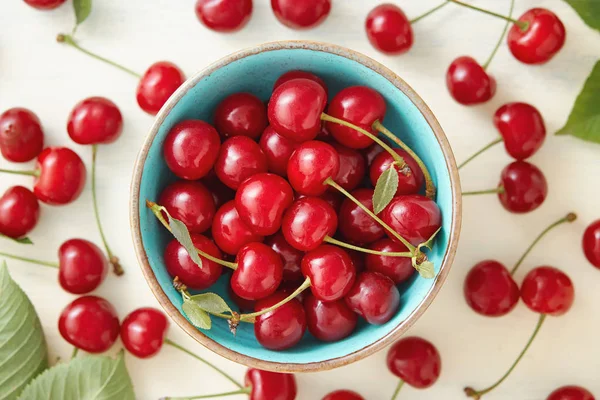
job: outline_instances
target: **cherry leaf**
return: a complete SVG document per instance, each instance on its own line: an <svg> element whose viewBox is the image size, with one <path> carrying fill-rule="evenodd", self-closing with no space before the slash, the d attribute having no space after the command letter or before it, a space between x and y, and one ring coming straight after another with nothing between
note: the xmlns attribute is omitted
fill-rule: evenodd
<svg viewBox="0 0 600 400"><path fill-rule="evenodd" d="M579 15L586 24L592 28L596 30L600 31L600 1L596 0L565 0Z"/></svg>
<svg viewBox="0 0 600 400"><path fill-rule="evenodd" d="M198 328L207 330L211 329L212 325L210 315L200 307L200 306L190 299L184 298L182 308L187 317L192 324Z"/></svg>
<svg viewBox="0 0 600 400"><path fill-rule="evenodd" d="M0 237L3 238L22 244L33 244L33 242L28 237L18 238L17 239L1 234L0 233Z"/></svg>
<svg viewBox="0 0 600 400"><path fill-rule="evenodd" d="M76 25L83 23L87 19L91 12L92 6L92 0L73 0L73 6L75 14L76 20Z"/></svg>
<svg viewBox="0 0 600 400"><path fill-rule="evenodd" d="M417 268L418 273L419 272L420 276L427 279L431 279L435 277L435 273L434 264L430 261L423 261Z"/></svg>
<svg viewBox="0 0 600 400"><path fill-rule="evenodd" d="M203 310L209 313L216 314L221 314L226 312L233 313L231 309L225 301L225 300L218 295L214 293L202 293L190 297L190 300L194 302Z"/></svg>
<svg viewBox="0 0 600 400"><path fill-rule="evenodd" d="M391 164L389 168L383 172L377 181L373 196L373 210L375 214L380 213L392 200L397 190L399 182L399 176L394 164Z"/></svg>

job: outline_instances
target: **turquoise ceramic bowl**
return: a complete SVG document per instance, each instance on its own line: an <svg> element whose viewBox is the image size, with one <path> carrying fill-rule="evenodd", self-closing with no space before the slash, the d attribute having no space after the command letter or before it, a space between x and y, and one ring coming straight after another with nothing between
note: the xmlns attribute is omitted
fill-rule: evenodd
<svg viewBox="0 0 600 400"><path fill-rule="evenodd" d="M139 156L133 177L131 207L131 217L136 251L147 281L166 312L189 334L202 344L224 357L243 364L264 369L291 372L324 370L347 364L362 358L393 342L415 322L431 302L443 283L450 268L457 245L461 217L459 180L453 155L442 129L426 105L404 81L379 63L347 49L328 44L299 42L277 42L263 45L228 56L193 76L174 94L159 113ZM353 85L364 85L374 88L386 98L388 109L383 123L409 144L426 163L438 188L437 202L443 214L443 225L430 258L436 264L436 279L425 279L417 277L402 287L401 309L387 324L377 326L360 323L355 333L342 341L331 343L319 342L307 334L300 345L286 351L271 351L260 346L255 339L252 324L241 324L235 337L230 333L225 321L215 318L211 331L199 331L186 319L181 310L182 298L173 287L163 262L163 250L171 237L145 206L145 199L156 201L162 189L175 179L163 160L162 147L164 139L171 127L182 120L193 118L212 122L213 111L219 102L231 93L250 92L265 100L269 98L274 82L282 73L296 69L308 70L315 73L326 81L331 97L342 88ZM211 289L229 301L226 288L227 276Z"/></svg>

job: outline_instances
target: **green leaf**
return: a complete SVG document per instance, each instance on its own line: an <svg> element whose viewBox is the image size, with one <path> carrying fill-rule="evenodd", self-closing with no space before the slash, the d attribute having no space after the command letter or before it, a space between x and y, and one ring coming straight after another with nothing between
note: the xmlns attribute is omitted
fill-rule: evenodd
<svg viewBox="0 0 600 400"><path fill-rule="evenodd" d="M87 19L91 12L92 6L92 0L73 0L73 4L76 20L76 25L83 23Z"/></svg>
<svg viewBox="0 0 600 400"><path fill-rule="evenodd" d="M588 25L592 28L600 31L600 1L596 0L565 0L579 15L587 25Z"/></svg>
<svg viewBox="0 0 600 400"><path fill-rule="evenodd" d="M187 317L193 325L201 329L205 329L207 330L211 329L211 319L209 314L205 311L197 304L195 302L188 299L184 299L182 306L182 308Z"/></svg>
<svg viewBox="0 0 600 400"><path fill-rule="evenodd" d="M417 268L418 273L419 272L420 276L427 279L431 279L435 277L435 273L434 264L430 261L423 261Z"/></svg>
<svg viewBox="0 0 600 400"><path fill-rule="evenodd" d="M375 214L379 214L390 202L393 198L397 190L399 182L399 176L394 163L392 163L388 169L381 174L377 181L373 196L373 210Z"/></svg>
<svg viewBox="0 0 600 400"><path fill-rule="evenodd" d="M5 400L16 399L30 380L47 368L48 364L46 343L40 321L32 304L26 295L10 276L5 262L0 267L0 399Z"/></svg>
<svg viewBox="0 0 600 400"><path fill-rule="evenodd" d="M218 295L214 293L201 293L203 294L194 295L189 298L197 304L201 309L209 313L217 314L221 314L227 312L232 313L231 309L225 301Z"/></svg>
<svg viewBox="0 0 600 400"><path fill-rule="evenodd" d="M14 241L21 244L33 244L33 242L28 237L18 238L17 239L1 234L0 233L0 237L3 238Z"/></svg>
<svg viewBox="0 0 600 400"><path fill-rule="evenodd" d="M600 143L600 61L598 61L586 81L582 90L578 96L565 126L556 133L558 135L571 135L587 141Z"/></svg>
<svg viewBox="0 0 600 400"><path fill-rule="evenodd" d="M123 351L121 351L116 359L104 356L83 356L75 358L69 362L59 364L49 369L40 375L29 384L22 393L18 400L50 399L73 400L135 400L135 396L132 383L124 362Z"/></svg>
<svg viewBox="0 0 600 400"><path fill-rule="evenodd" d="M189 231L184 223L172 217L171 216L166 209L167 208L161 206L161 210L165 212L168 217L169 225L174 236L178 241L187 251L193 261L201 268L203 264L201 259L192 241Z"/></svg>

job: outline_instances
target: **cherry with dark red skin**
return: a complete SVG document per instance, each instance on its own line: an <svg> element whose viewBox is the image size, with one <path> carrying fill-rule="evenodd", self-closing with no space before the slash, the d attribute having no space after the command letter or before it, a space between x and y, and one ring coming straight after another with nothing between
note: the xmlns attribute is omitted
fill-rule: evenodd
<svg viewBox="0 0 600 400"><path fill-rule="evenodd" d="M566 39L566 31L564 26L560 19L552 12L546 9L540 8L533 8L524 13L519 19L520 22L527 24L527 28L524 30L515 23L508 32L507 39L508 47L515 58L520 61L527 64L541 64L545 63L555 56L562 48Z"/></svg>
<svg viewBox="0 0 600 400"><path fill-rule="evenodd" d="M226 203L218 209L213 220L212 229L212 236L215 242L222 251L231 255L236 255L241 248L246 245L253 242L262 242L264 237L253 232L247 224L242 221L235 206L235 201L232 200Z"/></svg>
<svg viewBox="0 0 600 400"><path fill-rule="evenodd" d="M338 212L341 206L344 199L345 199L344 195L337 191L332 190L328 190L317 197L327 202L332 208ZM308 197L315 197L313 196L308 196L301 194L295 193L295 199L297 200Z"/></svg>
<svg viewBox="0 0 600 400"><path fill-rule="evenodd" d="M485 260L476 264L469 272L466 277L463 290L466 301L470 308L479 314L484 316L495 317L506 315L516 307L520 297L520 292L517 284L506 267L502 264L494 260Z"/></svg>
<svg viewBox="0 0 600 400"><path fill-rule="evenodd" d="M257 97L250 93L241 92L230 95L220 102L215 111L214 120L215 126L219 133L225 137L242 136L246 136L256 140L259 137L268 125L266 107L264 103Z"/></svg>
<svg viewBox="0 0 600 400"><path fill-rule="evenodd" d="M38 157L36 169L39 175L35 177L34 189L34 193L39 200L50 205L64 205L75 201L79 196L83 190L86 180L86 168L80 157L70 149L62 147L50 147L43 150Z"/></svg>
<svg viewBox="0 0 600 400"><path fill-rule="evenodd" d="M324 88L318 83L309 79L294 79L283 83L274 89L268 105L268 117L270 125L279 134L295 142L303 142L315 139L321 129L321 116L327 103L327 94Z"/></svg>
<svg viewBox="0 0 600 400"><path fill-rule="evenodd" d="M374 160L380 153L384 152L384 149L378 144L374 143L374 144L365 149L362 150L364 156L368 167L370 170L370 167Z"/></svg>
<svg viewBox="0 0 600 400"><path fill-rule="evenodd" d="M252 0L197 0L195 7L195 12L198 19L202 24L213 31L222 32L234 32L243 28L249 22L253 8Z"/></svg>
<svg viewBox="0 0 600 400"><path fill-rule="evenodd" d="M301 251L308 251L313 250L323 244L325 237L334 235L337 229L338 219L334 209L325 201L316 197L305 197L294 202L287 210L283 217L281 229L286 241L294 248Z"/></svg>
<svg viewBox="0 0 600 400"><path fill-rule="evenodd" d="M9 161L18 163L30 161L37 157L41 152L44 145L44 133L39 119L36 114L29 110L24 108L11 108L0 115L0 151L3 157Z"/></svg>
<svg viewBox="0 0 600 400"><path fill-rule="evenodd" d="M338 173L333 179L337 183L346 190L351 191L358 187L364 179L366 172L365 160L363 156L359 151L334 143L332 144L338 154L340 166Z"/></svg>
<svg viewBox="0 0 600 400"><path fill-rule="evenodd" d="M142 110L151 115L156 115L162 107L171 96L181 85L185 81L185 77L183 73L175 64L165 61L153 63L146 71L140 80L136 92L136 96L138 104Z"/></svg>
<svg viewBox="0 0 600 400"><path fill-rule="evenodd" d="M329 104L327 112L330 116L347 121L368 131L376 135L372 127L374 121L382 121L386 112L386 105L385 100L382 95L374 89L364 86L352 86L345 88L336 94ZM326 126L336 141L347 147L354 149L363 149L368 147L373 144L373 140L354 129L332 122L327 122Z"/></svg>
<svg viewBox="0 0 600 400"><path fill-rule="evenodd" d="M406 174L394 163L394 167L397 171L399 176L398 183L398 188L395 195L416 194L420 192L424 184L425 180L422 170L413 158L405 151L399 148L392 149L403 158L410 170ZM372 185L376 186L378 180L382 173L387 170L394 161L393 157L387 152L381 152L373 159L369 169L369 175Z"/></svg>
<svg viewBox="0 0 600 400"><path fill-rule="evenodd" d="M369 324L380 325L389 321L398 311L400 304L400 293L392 280L386 276L376 272L365 271L359 274L353 286L346 296L345 300L350 309L365 319Z"/></svg>
<svg viewBox="0 0 600 400"><path fill-rule="evenodd" d="M361 244L370 243L382 238L385 234L384 228L352 201L346 197L342 203L339 213L339 231L343 237L354 243ZM373 196L374 190L363 188L351 192L352 196L369 209L373 211Z"/></svg>
<svg viewBox="0 0 600 400"><path fill-rule="evenodd" d="M213 197L209 190L199 181L190 181L182 180L171 183L164 189L159 198L159 204L166 208L170 215L174 218L182 221L191 233L203 233L211 227L216 210Z"/></svg>
<svg viewBox="0 0 600 400"><path fill-rule="evenodd" d="M67 0L24 0L24 2L30 6L39 10L51 10L56 8L62 5Z"/></svg>
<svg viewBox="0 0 600 400"><path fill-rule="evenodd" d="M112 143L118 139L122 132L123 120L120 111L116 105L108 99L101 97L90 97L79 102L70 113L67 125L67 131L71 139L78 144L85 145L104 144L108 144Z"/></svg>
<svg viewBox="0 0 600 400"><path fill-rule="evenodd" d="M297 283L303 281L303 276L301 270L301 262L304 252L296 249L287 242L284 236L280 231L278 233L266 239L265 244L275 251L281 258L283 262L283 274L282 281L285 282Z"/></svg>
<svg viewBox="0 0 600 400"><path fill-rule="evenodd" d="M67 305L60 315L58 323L58 327L62 337L73 346L89 353L101 353L106 351L112 347L119 335L120 327L119 320L115 309L111 303L104 299L96 296L82 296Z"/></svg>
<svg viewBox="0 0 600 400"><path fill-rule="evenodd" d="M202 182L211 194L213 198L214 203L217 209L229 201L235 199L235 191L223 184L214 173L210 176L208 176L203 179Z"/></svg>
<svg viewBox="0 0 600 400"><path fill-rule="evenodd" d="M181 178L191 180L196 180L205 177L212 169L218 156L221 145L219 134L214 127L204 121L196 120L185 120L173 126L166 137L163 146L163 156L168 167L175 175Z"/></svg>
<svg viewBox="0 0 600 400"><path fill-rule="evenodd" d="M181 282L189 288L193 290L200 290L205 289L213 285L220 278L222 271L222 266L199 255L202 262L202 267L200 267L193 261L185 248L174 238L167 244L164 254L164 262L168 273L173 278L178 277ZM190 235L194 247L218 259L222 259L222 255L220 249L209 239L201 234L193 233Z"/></svg>
<svg viewBox="0 0 600 400"><path fill-rule="evenodd" d="M274 173L283 177L287 177L287 167L290 157L298 146L298 143L278 134L272 127L268 126L264 131L259 141L259 145L267 159L268 171Z"/></svg>
<svg viewBox="0 0 600 400"><path fill-rule="evenodd" d="M338 247L330 245L322 245L304 255L301 264L301 268L303 275L311 280L311 292L320 300L328 302L338 300L344 297L351 289L356 277L356 271L351 258L345 251Z"/></svg>
<svg viewBox="0 0 600 400"><path fill-rule="evenodd" d="M586 389L582 387L573 385L564 386L555 390L548 396L546 400L595 400L593 394Z"/></svg>
<svg viewBox="0 0 600 400"><path fill-rule="evenodd" d="M316 338L321 341L330 342L338 341L350 335L357 326L358 316L348 307L343 299L330 302L324 302L318 299L313 295L308 293L303 300L303 304L306 315L307 323L309 332Z"/></svg>
<svg viewBox="0 0 600 400"><path fill-rule="evenodd" d="M353 391L347 390L337 390L326 395L322 400L365 400L362 396L357 393Z"/></svg>
<svg viewBox="0 0 600 400"><path fill-rule="evenodd" d="M126 316L122 323L120 331L120 336L124 346L130 353L139 358L148 358L157 354L160 350L163 344L169 325L167 318L162 312L154 308L147 307L137 309Z"/></svg>
<svg viewBox="0 0 600 400"><path fill-rule="evenodd" d="M506 210L515 213L526 213L535 210L544 202L548 191L547 182L542 172L534 165L525 161L515 161L504 168L501 174L500 186L504 189L498 195L500 201Z"/></svg>
<svg viewBox="0 0 600 400"><path fill-rule="evenodd" d="M0 234L16 239L24 236L35 228L39 220L40 212L40 207L37 197L28 189L22 186L15 186L8 189L0 198Z"/></svg>
<svg viewBox="0 0 600 400"><path fill-rule="evenodd" d="M359 274L362 272L366 269L365 258L365 253L358 251L347 249L346 250L346 251L352 260L354 266L357 274Z"/></svg>
<svg viewBox="0 0 600 400"><path fill-rule="evenodd" d="M495 95L496 89L496 82L494 78L486 72L484 68L474 59L468 56L461 56L454 60L450 65L446 74L446 83L451 96L459 103L465 105L472 105L484 103L488 101Z"/></svg>
<svg viewBox="0 0 600 400"><path fill-rule="evenodd" d="M273 91L282 84L294 79L306 79L311 80L317 83L322 86L325 91L327 97L328 93L328 89L326 83L318 76L310 72L299 70L293 70L285 73L278 78L273 87Z"/></svg>
<svg viewBox="0 0 600 400"><path fill-rule="evenodd" d="M235 190L239 187L242 182L253 175L265 172L268 170L267 158L257 143L250 138L245 136L236 136L228 139L222 144L220 152L214 166L215 173L221 181L227 186Z"/></svg>
<svg viewBox="0 0 600 400"><path fill-rule="evenodd" d="M386 54L393 55L398 55L406 52L413 46L414 38L411 23L403 11L398 7L392 4L381 4L369 12L366 20L365 27L368 38L371 44L378 50Z"/></svg>
<svg viewBox="0 0 600 400"><path fill-rule="evenodd" d="M226 286L230 298L237 306L240 312L253 312L256 302L253 300L247 300L240 297L235 293L230 284Z"/></svg>
<svg viewBox="0 0 600 400"><path fill-rule="evenodd" d="M295 191L301 194L309 196L321 196L329 187L324 183L327 178L334 178L338 174L340 167L340 162L338 154L334 147L324 142L318 141L309 141L301 144L292 155L288 163L287 170L288 180Z"/></svg>
<svg viewBox="0 0 600 400"><path fill-rule="evenodd" d="M399 284L407 280L414 274L415 270L412 264L410 257L394 257L370 254L366 254L365 259L366 270L380 273L390 278L395 284ZM368 249L383 252L409 252L405 245L387 238L383 238L371 244Z"/></svg>
<svg viewBox="0 0 600 400"><path fill-rule="evenodd" d="M509 155L517 160L524 160L530 157L537 152L544 142L546 135L546 130L544 121L539 111L534 107L526 103L518 102L514 102L503 105L499 108L494 115L494 124L502 137L506 150Z"/></svg>
<svg viewBox="0 0 600 400"><path fill-rule="evenodd" d="M540 266L530 271L525 277L521 286L521 297L524 303L532 310L537 313L558 316L565 314L572 306L574 299L574 288L572 282L568 276L557 268L546 266Z"/></svg>
<svg viewBox="0 0 600 400"><path fill-rule="evenodd" d="M582 241L582 246L586 257L591 264L595 267L600 269L600 220L596 220L587 227L584 233Z"/></svg>
<svg viewBox="0 0 600 400"><path fill-rule="evenodd" d="M299 30L310 29L320 25L327 17L331 9L331 0L271 0L271 7L277 19L284 25L290 28Z"/></svg>
<svg viewBox="0 0 600 400"><path fill-rule="evenodd" d="M427 340L416 337L407 337L399 341L392 346L388 352L387 359L387 365L389 370L396 376L411 386L420 389L428 388L436 382L441 372L441 358L439 353L435 346Z"/></svg>
<svg viewBox="0 0 600 400"><path fill-rule="evenodd" d="M410 243L415 246L425 242L441 227L441 213L439 208L433 200L421 195L405 195L394 197L388 205L382 212L380 216L383 221ZM389 232L386 232L392 240L397 241L399 240Z"/></svg>
<svg viewBox="0 0 600 400"><path fill-rule="evenodd" d="M245 385L252 388L250 395L249 400L295 400L297 393L297 387L294 375L290 374L265 371L251 368L246 372L245 379Z"/></svg>
<svg viewBox="0 0 600 400"><path fill-rule="evenodd" d="M295 346L302 339L307 327L306 317L304 309L301 303L298 299L294 298L283 305L271 311L256 317L254 325L254 330L257 341L264 347L273 350L284 350ZM282 292L277 292L268 297L257 301L255 308L257 312L273 306L286 298L289 294Z"/></svg>
<svg viewBox="0 0 600 400"><path fill-rule="evenodd" d="M236 257L236 262L237 266L231 278L230 284L234 292L240 297L247 300L257 300L262 299L271 295L276 291L282 281L283 273L283 262L280 256L268 246L262 243L250 243L241 248Z"/></svg>
<svg viewBox="0 0 600 400"><path fill-rule="evenodd" d="M104 280L108 272L109 264L104 254L100 248L94 244L84 239L70 239L62 244L58 251L59 261L59 282L62 288L69 293L78 294L83 294L88 293L96 289Z"/></svg>

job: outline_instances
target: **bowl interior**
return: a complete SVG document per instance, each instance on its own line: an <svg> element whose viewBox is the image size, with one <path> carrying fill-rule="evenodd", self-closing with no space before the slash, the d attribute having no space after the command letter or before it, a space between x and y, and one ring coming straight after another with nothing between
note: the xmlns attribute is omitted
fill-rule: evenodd
<svg viewBox="0 0 600 400"><path fill-rule="evenodd" d="M212 123L212 115L218 103L229 94L246 91L254 94L266 101L269 97L275 80L286 71L300 69L314 72L326 81L331 97L344 87L355 85L366 85L375 89L385 97L388 107L384 124L416 151L428 166L438 189L437 202L443 214L443 226L430 257L435 264L438 273L449 242L449 236L452 224L453 202L449 171L441 147L422 113L412 101L390 81L365 65L343 56L315 49L294 48L280 49L271 49L239 58L233 57L218 68L214 68L187 89L180 90L179 99L172 107L157 130L155 138L151 144L143 168L139 193L139 219L142 242L150 266L161 288L175 307L181 312L182 296L171 286L171 278L166 271L163 261L163 251L171 237L145 206L145 199L156 201L163 188L176 179L166 166L162 156L163 141L169 130L177 123L185 119L201 119ZM435 279L426 279L417 276L401 287L401 309L387 324L379 326L369 325L362 322L355 333L342 341L331 343L321 343L307 334L299 346L285 351L271 351L260 346L254 337L252 324L241 324L235 337L229 332L226 322L213 317L213 329L201 332L226 348L241 354L268 362L305 364L334 359L359 351L384 337L404 323L411 314L417 310L435 283ZM217 292L233 305L227 293L229 275L225 274L210 291Z"/></svg>

